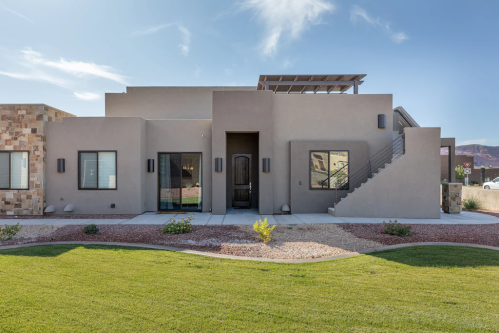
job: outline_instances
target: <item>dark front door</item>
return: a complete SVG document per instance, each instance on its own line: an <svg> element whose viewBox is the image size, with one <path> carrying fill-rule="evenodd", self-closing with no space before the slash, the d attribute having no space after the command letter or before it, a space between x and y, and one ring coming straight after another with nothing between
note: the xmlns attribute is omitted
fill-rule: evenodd
<svg viewBox="0 0 499 333"><path fill-rule="evenodd" d="M251 154L232 154L232 176L233 180L232 189L232 201L233 207L251 207Z"/></svg>

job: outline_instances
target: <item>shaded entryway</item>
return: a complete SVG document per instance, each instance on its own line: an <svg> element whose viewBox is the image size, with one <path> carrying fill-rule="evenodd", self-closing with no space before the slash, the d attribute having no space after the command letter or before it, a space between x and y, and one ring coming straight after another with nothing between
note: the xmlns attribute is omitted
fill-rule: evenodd
<svg viewBox="0 0 499 333"><path fill-rule="evenodd" d="M226 207L239 209L250 208L258 208L259 188L259 170L258 166L259 156L259 133L227 133L227 154L226 159L227 163L226 182Z"/></svg>

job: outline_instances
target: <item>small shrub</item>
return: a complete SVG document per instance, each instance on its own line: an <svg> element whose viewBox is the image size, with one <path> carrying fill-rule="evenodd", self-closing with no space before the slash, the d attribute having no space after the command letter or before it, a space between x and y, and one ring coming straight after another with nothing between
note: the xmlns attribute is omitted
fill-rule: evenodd
<svg viewBox="0 0 499 333"><path fill-rule="evenodd" d="M477 185L480 183L478 181L473 180L469 182L472 184L470 185Z"/></svg>
<svg viewBox="0 0 499 333"><path fill-rule="evenodd" d="M19 225L19 221L16 225L5 225L4 229L0 227L0 241L4 241L11 240L22 228L23 227Z"/></svg>
<svg viewBox="0 0 499 333"><path fill-rule="evenodd" d="M191 215L190 215L186 221L183 217L182 217L180 221L178 221L174 218L162 228L162 233L177 234L188 233L193 231L191 224L192 220L196 219Z"/></svg>
<svg viewBox="0 0 499 333"><path fill-rule="evenodd" d="M462 202L463 206L466 210L474 211L478 210L482 208L482 201L477 197L472 197L468 199L464 199Z"/></svg>
<svg viewBox="0 0 499 333"><path fill-rule="evenodd" d="M89 234L96 234L99 230L95 224L91 224L86 226L83 228L84 233Z"/></svg>
<svg viewBox="0 0 499 333"><path fill-rule="evenodd" d="M256 221L254 225L253 226L253 230L258 233L259 236L265 244L267 244L271 241L272 237L273 237L272 232L276 226L275 225L271 226L268 225L267 218L266 218L262 221L263 220Z"/></svg>
<svg viewBox="0 0 499 333"><path fill-rule="evenodd" d="M392 223L391 219L387 224L384 220L383 225L383 232L384 234L400 236L401 237L407 236L411 236L412 234L411 229L412 231L412 227L413 226L400 224L397 220L393 221Z"/></svg>

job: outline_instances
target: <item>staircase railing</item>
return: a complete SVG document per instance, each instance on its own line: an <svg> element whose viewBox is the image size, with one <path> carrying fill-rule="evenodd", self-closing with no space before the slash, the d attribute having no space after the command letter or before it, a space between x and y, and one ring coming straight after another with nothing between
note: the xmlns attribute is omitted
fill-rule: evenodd
<svg viewBox="0 0 499 333"><path fill-rule="evenodd" d="M340 201L375 175L388 164L392 163L405 154L405 134L401 134L388 145L384 147L362 164L347 175L337 178L334 184L335 188L335 205Z"/></svg>
<svg viewBox="0 0 499 333"><path fill-rule="evenodd" d="M329 184L331 184L335 182L331 180L338 174L342 175L341 174L340 172L344 171L348 166L348 164L347 162L344 166L339 169L335 170L331 175L324 179L320 181L320 186L321 184L322 188L328 188Z"/></svg>

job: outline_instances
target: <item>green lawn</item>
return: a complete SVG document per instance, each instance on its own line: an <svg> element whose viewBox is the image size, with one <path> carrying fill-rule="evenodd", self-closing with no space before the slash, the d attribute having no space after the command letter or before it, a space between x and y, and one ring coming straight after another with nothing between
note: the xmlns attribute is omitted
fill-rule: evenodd
<svg viewBox="0 0 499 333"><path fill-rule="evenodd" d="M488 250L459 247L415 247L327 262L296 265L224 260L171 252L141 249L95 246L41 246L0 251L0 332L34 331L67 332L73 331L162 332L328 332L335 331L376 332L397 331L414 332L431 331L476 332L499 331L499 252Z"/></svg>

